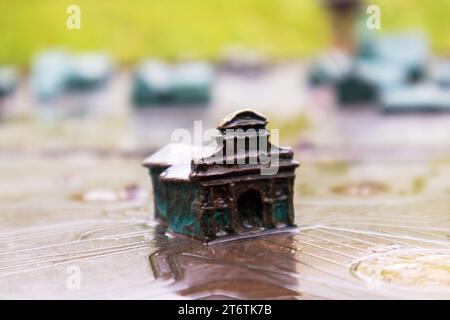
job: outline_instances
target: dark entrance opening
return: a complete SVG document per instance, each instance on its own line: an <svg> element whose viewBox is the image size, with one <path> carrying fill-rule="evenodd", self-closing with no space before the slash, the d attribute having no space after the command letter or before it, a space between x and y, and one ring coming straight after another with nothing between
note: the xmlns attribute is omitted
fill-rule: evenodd
<svg viewBox="0 0 450 320"><path fill-rule="evenodd" d="M241 225L244 230L247 229L262 228L262 202L261 197L259 192L255 190L250 190L241 194L238 199L237 202L238 215L240 219Z"/></svg>

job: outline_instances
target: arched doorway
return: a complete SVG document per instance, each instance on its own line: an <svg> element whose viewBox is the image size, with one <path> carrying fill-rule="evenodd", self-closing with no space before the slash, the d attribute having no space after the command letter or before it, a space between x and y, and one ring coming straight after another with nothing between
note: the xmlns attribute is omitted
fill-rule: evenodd
<svg viewBox="0 0 450 320"><path fill-rule="evenodd" d="M261 196L259 192L255 190L248 190L241 194L238 198L237 203L237 207L239 219L242 228L245 230L260 228L263 226L262 221L262 217L263 211Z"/></svg>

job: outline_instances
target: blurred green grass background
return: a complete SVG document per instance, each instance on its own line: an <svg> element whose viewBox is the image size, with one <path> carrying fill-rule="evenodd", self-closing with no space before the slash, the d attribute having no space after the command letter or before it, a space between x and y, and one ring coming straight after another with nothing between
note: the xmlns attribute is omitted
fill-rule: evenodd
<svg viewBox="0 0 450 320"><path fill-rule="evenodd" d="M75 1L53 0L0 0L0 63L28 64L29 60L37 51L52 47L63 47L73 50L104 50L111 53L122 63L132 63L144 57L159 56L169 58L188 56L211 59L217 58L225 47L232 44L241 44L264 51L275 58L283 58L297 56L305 57L316 54L325 49L329 41L329 26L320 0L108 0L81 0ZM429 36L434 49L441 54L450 53L450 0L378 0L370 2L380 5L382 14L382 31L411 27L424 30ZM67 8L71 3L81 7L81 30L70 30L66 28Z"/></svg>

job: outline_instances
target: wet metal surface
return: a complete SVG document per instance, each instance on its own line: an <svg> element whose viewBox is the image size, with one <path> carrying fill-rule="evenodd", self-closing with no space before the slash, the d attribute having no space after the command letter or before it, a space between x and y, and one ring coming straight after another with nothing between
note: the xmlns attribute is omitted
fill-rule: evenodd
<svg viewBox="0 0 450 320"><path fill-rule="evenodd" d="M150 218L152 210L150 198L115 198L99 201L80 201L72 196L100 187L120 191L131 183L148 188L146 175L141 172L137 159L95 158L76 160L71 156L58 161L29 157L18 162L3 164L1 188L0 276L1 298L168 298L172 297L199 298L225 297L234 298L350 298L450 298L448 259L450 221L448 196L450 168L447 164L433 165L440 174L428 176L426 187L419 191L412 190L402 196L401 190L410 188L414 177L407 174L428 169L428 163L408 165L400 172L392 163L347 165L347 175L319 173L324 165L306 162L296 187L306 183L317 189L310 196L296 192L296 220L299 231L265 235L258 237L218 243L206 246L196 241L168 234ZM348 176L363 181L369 167L384 173L385 183L392 187L384 194L368 194L337 195L329 190L336 182L348 180ZM71 267L76 266L81 271L81 285L79 289L68 288ZM78 178L67 179L70 173Z"/></svg>

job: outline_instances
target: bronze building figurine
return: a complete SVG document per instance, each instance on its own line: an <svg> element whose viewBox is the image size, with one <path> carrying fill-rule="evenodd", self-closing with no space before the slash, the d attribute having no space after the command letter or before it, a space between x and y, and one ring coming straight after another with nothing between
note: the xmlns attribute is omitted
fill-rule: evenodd
<svg viewBox="0 0 450 320"><path fill-rule="evenodd" d="M222 120L217 128L221 133L216 139L217 147L203 147L171 143L143 161L143 166L149 169L154 192L155 218L164 221L171 231L207 242L218 237L252 233L267 229L294 226L294 214L293 199L295 171L299 164L293 158L293 151L289 148L281 148L269 143L269 132L266 128L268 119L252 110L247 109L230 114Z"/></svg>

